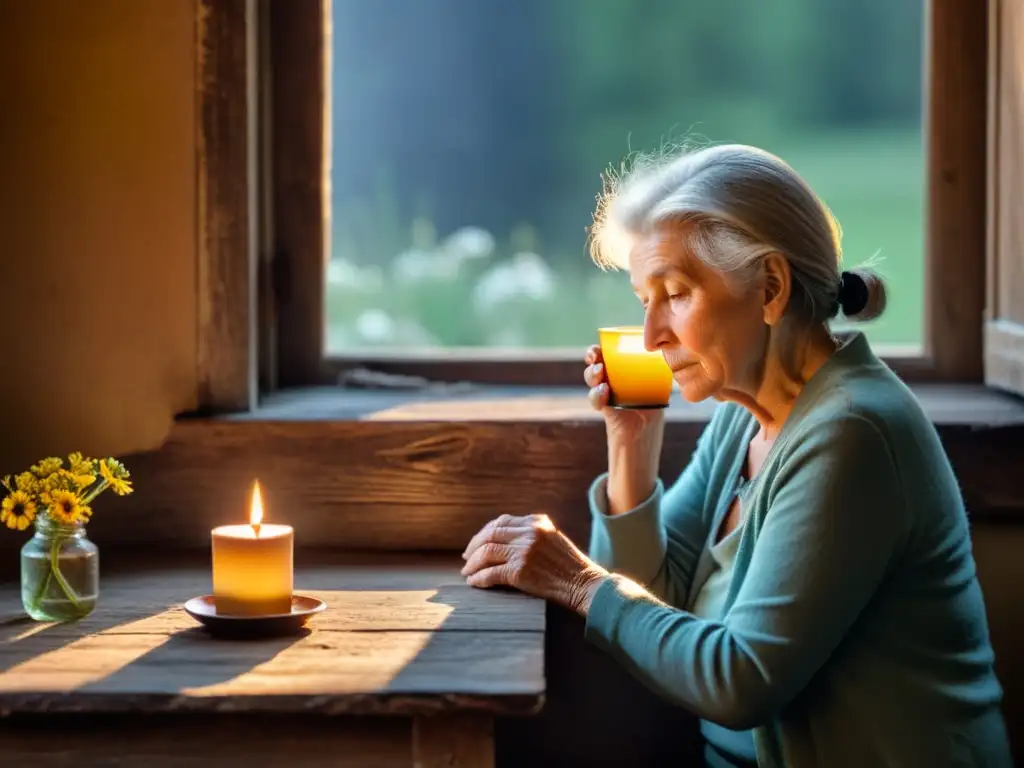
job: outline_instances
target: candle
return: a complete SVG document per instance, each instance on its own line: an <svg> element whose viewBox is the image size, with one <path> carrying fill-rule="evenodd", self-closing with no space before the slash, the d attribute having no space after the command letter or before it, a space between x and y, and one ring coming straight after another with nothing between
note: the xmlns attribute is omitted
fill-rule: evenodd
<svg viewBox="0 0 1024 768"><path fill-rule="evenodd" d="M263 524L263 505L258 483L254 483L251 501L249 524L219 526L212 531L212 563L214 603L219 614L248 616L290 613L293 588L293 529L286 525Z"/></svg>
<svg viewBox="0 0 1024 768"><path fill-rule="evenodd" d="M599 329L599 338L610 395L610 404L621 407L651 407L666 406L670 399L673 381L672 372L660 351L650 352L644 346L642 326L620 326Z"/></svg>

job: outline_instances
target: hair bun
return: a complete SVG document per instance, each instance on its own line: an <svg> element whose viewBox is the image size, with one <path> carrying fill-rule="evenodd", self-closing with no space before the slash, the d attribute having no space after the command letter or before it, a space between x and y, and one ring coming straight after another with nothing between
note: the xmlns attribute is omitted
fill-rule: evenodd
<svg viewBox="0 0 1024 768"><path fill-rule="evenodd" d="M874 319L882 314L886 306L886 291L884 283L879 275L872 270L861 269L841 272L838 300L844 316L849 319L861 322Z"/></svg>

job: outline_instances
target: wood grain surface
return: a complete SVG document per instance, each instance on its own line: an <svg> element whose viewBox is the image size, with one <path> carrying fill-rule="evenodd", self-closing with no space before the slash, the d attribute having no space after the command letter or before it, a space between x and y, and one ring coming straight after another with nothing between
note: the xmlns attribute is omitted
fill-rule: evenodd
<svg viewBox="0 0 1024 768"><path fill-rule="evenodd" d="M575 542L585 547L591 527L585 492L593 479L607 468L604 424L587 406L582 393L532 397L463 395L403 404L399 395L317 392L271 399L265 412L252 419L180 420L160 450L128 457L138 490L131 498L106 500L96 513L89 534L102 547L133 547L139 542L153 542L160 548L208 548L211 527L245 520L251 482L260 479L270 520L294 525L297 546L374 550L451 550L459 552L482 525L499 514L547 513ZM1017 468L1024 465L1024 404L1018 399L978 387L937 386L922 387L918 396L946 447L973 521L1022 520L1024 493ZM706 423L706 408L669 408L661 467L664 482L673 482L685 466ZM364 413L330 421L330 411L344 401L354 409L362 402ZM0 548L20 546L17 536L0 537ZM403 409L417 408L417 418L406 418Z"/></svg>
<svg viewBox="0 0 1024 768"><path fill-rule="evenodd" d="M451 555L437 558L384 558L379 562L341 564L298 571L296 592L322 597L329 607L296 636L261 640L227 640L210 637L180 606L186 599L209 590L209 572L192 568L118 573L105 580L99 609L80 623L50 625L24 619L14 588L0 589L0 712L246 712L342 714L415 714L456 711L527 714L538 710L544 698L544 603L516 592L477 590L466 586Z"/></svg>

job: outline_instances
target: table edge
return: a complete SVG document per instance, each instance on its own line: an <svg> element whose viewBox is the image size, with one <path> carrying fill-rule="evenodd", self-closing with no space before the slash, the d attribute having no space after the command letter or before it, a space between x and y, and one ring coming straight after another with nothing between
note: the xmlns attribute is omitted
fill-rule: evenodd
<svg viewBox="0 0 1024 768"><path fill-rule="evenodd" d="M407 716L462 712L474 712L505 716L528 716L538 714L545 705L545 692L528 692L512 694L460 693L427 694L408 693L242 695L200 697L180 694L107 693L83 692L34 692L0 692L0 718L23 714L118 714L141 713L153 715L168 714L260 714L283 715L306 714L330 716L345 715Z"/></svg>

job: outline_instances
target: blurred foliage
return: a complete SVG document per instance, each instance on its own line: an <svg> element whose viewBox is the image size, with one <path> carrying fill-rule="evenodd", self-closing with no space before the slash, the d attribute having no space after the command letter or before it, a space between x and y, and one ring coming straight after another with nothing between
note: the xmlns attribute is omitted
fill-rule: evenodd
<svg viewBox="0 0 1024 768"><path fill-rule="evenodd" d="M841 221L848 263L856 264L879 252L890 284L890 309L868 332L877 342L918 343L923 323L923 151L921 133L924 0L518 0L514 4L465 0L334 0L333 149L333 256L342 265L328 285L328 344L333 351L354 346L489 345L548 346L588 344L598 324L640 320L639 310L623 275L602 274L588 263L584 242L602 171L631 151L689 138L753 143L780 154L807 178ZM495 283L517 283L511 260L519 253L535 254L549 267L548 289L502 296L483 306ZM469 225L493 233L495 241L487 256L447 262L443 242L451 233ZM422 278L397 276L418 254Z"/></svg>

